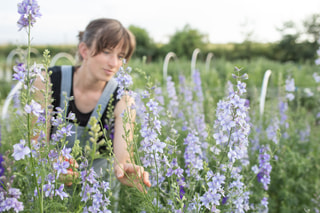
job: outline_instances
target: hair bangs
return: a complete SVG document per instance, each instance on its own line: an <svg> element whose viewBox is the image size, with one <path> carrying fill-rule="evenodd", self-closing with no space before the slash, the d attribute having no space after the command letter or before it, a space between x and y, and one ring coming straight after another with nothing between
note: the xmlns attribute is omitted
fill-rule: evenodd
<svg viewBox="0 0 320 213"><path fill-rule="evenodd" d="M110 30L110 28L106 29L102 29L101 32L97 33L97 38L94 40L96 41L95 52L97 54L105 49L112 49L119 45L120 45L126 59L129 59L133 53L135 45L135 41L134 37L129 31L124 28L119 26L120 27Z"/></svg>

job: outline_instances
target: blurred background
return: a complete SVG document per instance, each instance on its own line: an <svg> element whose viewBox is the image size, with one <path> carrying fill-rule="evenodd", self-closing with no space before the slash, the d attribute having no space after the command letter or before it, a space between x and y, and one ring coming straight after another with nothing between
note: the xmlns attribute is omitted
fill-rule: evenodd
<svg viewBox="0 0 320 213"><path fill-rule="evenodd" d="M37 46L41 52L43 48L50 47L53 52L66 51L72 53L77 43L77 35L79 31L84 29L90 20L102 17L114 18L119 20L134 33L137 39L138 47L134 57L147 56L149 61L163 58L168 51L173 51L180 57L190 57L194 48L200 48L202 53L213 52L216 57L223 57L227 59L249 59L253 57L262 56L273 60L286 61L304 61L308 59L314 60L320 29L320 1L316 0L294 1L284 0L280 1L274 0L245 0L241 1L233 0L220 1L214 0L183 1L172 1L168 0L158 1L137 0L133 1L128 0L118 1L93 0L89 1L84 0L50 1L38 0L42 17L37 22L32 30L32 45ZM18 31L16 23L19 17L17 10L18 0L7 1L1 0L0 17L1 32L0 37L0 55L7 56L12 48L26 44L26 31Z"/></svg>
<svg viewBox="0 0 320 213"><path fill-rule="evenodd" d="M196 67L200 72L204 97L203 106L206 124L211 127L215 120L215 110L218 102L225 97L227 87L235 66L241 67L249 76L247 82L247 98L250 102L251 121L253 125L254 141L258 135L261 144L271 142L263 135L269 124L274 124L273 118L286 119L281 125L281 141L276 154L277 160L273 160L270 188L268 192L270 212L280 213L303 212L320 212L320 154L319 140L320 136L320 65L315 63L316 58L320 64L319 38L320 34L320 0L241 0L199 0L195 1L183 0L163 0L159 1L137 0L112 1L108 0L38 0L42 17L38 19L31 31L32 61L43 63L42 53L48 49L52 58L51 65L74 64L77 46L77 36L79 31L84 30L89 21L102 17L114 18L119 20L134 33L137 41L137 47L129 66L134 68L132 74L134 81L133 90L139 91L146 86L146 79L141 76L141 70L147 73L153 83L161 88L167 94L165 70L167 75L171 77L177 88L183 88L180 84L180 76L185 76L189 84L193 79L192 73ZM18 56L25 55L27 36L25 31L18 31L17 22L19 18L16 7L20 0L0 0L0 110L17 82L12 80L13 66L22 61ZM285 111L281 108L288 92L286 83L294 79L293 93L296 98L292 101L285 100L288 105ZM261 90L266 70L273 73L266 79L268 89L264 97ZM182 101L185 92L177 90ZM261 100L265 100L264 108L261 114ZM260 193L252 193L256 198L260 198ZM179 104L181 108L189 105ZM135 206L128 202L128 206ZM172 62L168 63L171 56Z"/></svg>

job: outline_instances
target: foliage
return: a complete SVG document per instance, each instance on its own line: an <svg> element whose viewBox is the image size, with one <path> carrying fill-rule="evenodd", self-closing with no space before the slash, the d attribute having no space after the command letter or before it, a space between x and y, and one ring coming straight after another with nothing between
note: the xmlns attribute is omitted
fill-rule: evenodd
<svg viewBox="0 0 320 213"><path fill-rule="evenodd" d="M284 62L290 61L299 62L309 62L316 57L316 51L319 46L317 42L320 32L319 14L313 14L303 20L303 28L299 30L298 24L291 21L284 22L278 30L281 35L281 39L272 43L260 43L253 41L248 38L241 43L215 44L210 44L206 36L196 29L192 29L190 25L186 25L182 30L178 30L170 36L169 44L155 44L153 40L145 29L133 25L128 27L135 35L137 42L137 48L133 56L135 58L139 58L146 56L148 62L153 61L162 60L168 52L172 51L182 58L189 58L195 48L200 48L202 53L213 52L217 58L223 58L228 60L249 59L254 59L258 57L264 57L272 60ZM38 45L33 47L42 53L45 49L50 49L53 56L60 52L66 52L75 55L76 47L75 43L70 45ZM16 44L0 45L0 57L6 57L13 49L18 48ZM17 45L25 49L25 45Z"/></svg>
<svg viewBox="0 0 320 213"><path fill-rule="evenodd" d="M41 57L41 53L43 53L45 49L50 49L50 54L53 56L61 52L65 52L75 56L77 47L76 45L69 44L71 45L35 45L31 46L35 49L36 49L37 53L36 55L31 55L34 57ZM25 45L10 44L6 45L1 45L0 48L0 57L2 58L6 58L12 50L17 49L15 48L27 49L27 46Z"/></svg>
<svg viewBox="0 0 320 213"><path fill-rule="evenodd" d="M317 42L320 38L320 14L312 14L303 21L303 24L305 28L305 34L309 35L310 42L316 44Z"/></svg>
<svg viewBox="0 0 320 213"><path fill-rule="evenodd" d="M8 82L4 80L0 80L1 87L0 88L0 100L4 100L8 95L10 90L11 90L11 83Z"/></svg>
<svg viewBox="0 0 320 213"><path fill-rule="evenodd" d="M206 35L202 34L197 30L196 29L192 29L189 25L186 25L182 30L178 31L173 35L170 38L169 42L166 47L167 52L171 52L170 51L174 52L181 57L188 57L193 54L194 49L199 48L203 50L205 50L208 43L208 40L206 40Z"/></svg>
<svg viewBox="0 0 320 213"><path fill-rule="evenodd" d="M151 59L154 55L156 50L156 46L154 42L150 37L147 31L146 30L133 25L130 25L128 29L134 34L136 41L136 49L134 53L133 57L140 58L141 58L144 56L148 58L147 60L150 61Z"/></svg>
<svg viewBox="0 0 320 213"><path fill-rule="evenodd" d="M43 135L47 128L49 101L43 109L33 100L35 89L33 85L35 77L41 76L37 65L31 66L29 53L26 64L15 65L13 78L23 84L18 101L19 106L13 104L9 111L8 119L1 123L1 148L2 160L0 174L3 185L0 191L0 211L12 210L30 212L96 212L98 207L107 212L112 208L117 208L121 212L294 212L319 211L320 194L319 167L319 107L320 93L318 89L320 81L319 68L315 65L288 63L281 64L261 58L246 60L228 61L224 59L214 60L214 66L206 71L204 63L198 63L197 70L190 70L188 61L177 60L169 70L167 79L162 79L160 63L151 65L140 59L131 61L135 67L130 74L136 84L131 88L135 93L137 118L135 122L134 142L128 144L133 153L134 162L145 167L150 174L152 185L147 194L139 192L135 187L120 186L120 197L116 196L110 187L114 182L112 174L107 180L96 178L89 165L96 156L112 160L112 152L107 156L100 156L95 150L105 142L112 151L110 141L97 140L106 133L98 124L96 120L91 120L90 142L83 150L76 144L72 150L64 148L66 135L73 134L64 120L74 118L62 110L57 112L57 117L52 121L59 131L50 139ZM259 114L259 94L264 72L267 68L272 70L264 114ZM68 188L69 182L59 178L59 173L66 174L71 170L82 174L68 179L73 184ZM47 87L40 92L45 98L49 95L48 74L42 78ZM50 59L49 52L45 51L42 60L46 70ZM119 73L125 77L125 83L132 80L128 73L129 69L122 69ZM34 133L43 136L36 142L32 140ZM130 122L130 117L125 112L123 116L124 122ZM76 159L81 165L77 166L70 159ZM316 65L320 65L319 52Z"/></svg>

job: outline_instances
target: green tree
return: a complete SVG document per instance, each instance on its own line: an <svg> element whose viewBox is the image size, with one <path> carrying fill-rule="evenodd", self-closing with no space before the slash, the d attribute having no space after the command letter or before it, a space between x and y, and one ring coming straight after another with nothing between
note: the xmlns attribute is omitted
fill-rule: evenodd
<svg viewBox="0 0 320 213"><path fill-rule="evenodd" d="M204 51L208 43L208 37L197 30L196 29L192 29L189 25L187 25L180 31L178 30L172 37L171 35L169 42L166 47L167 51L171 51L175 53L178 57L187 57L187 58L191 57L194 50L194 49L198 48L202 51Z"/></svg>
<svg viewBox="0 0 320 213"><path fill-rule="evenodd" d="M300 33L296 25L293 21L288 21L284 23L283 23L282 27L276 29L281 33L282 37L278 44L275 47L275 58L281 61L294 61L298 60L297 57L297 42L300 37Z"/></svg>
<svg viewBox="0 0 320 213"><path fill-rule="evenodd" d="M312 14L312 15L308 17L303 21L303 25L305 29L305 33L308 37L311 43L317 43L320 37L320 14Z"/></svg>
<svg viewBox="0 0 320 213"><path fill-rule="evenodd" d="M146 56L148 59L150 61L154 54L156 50L156 46L152 38L150 37L148 32L144 29L137 26L131 25L128 28L134 35L136 39L136 49L134 53L133 57L137 57L142 58L140 57Z"/></svg>

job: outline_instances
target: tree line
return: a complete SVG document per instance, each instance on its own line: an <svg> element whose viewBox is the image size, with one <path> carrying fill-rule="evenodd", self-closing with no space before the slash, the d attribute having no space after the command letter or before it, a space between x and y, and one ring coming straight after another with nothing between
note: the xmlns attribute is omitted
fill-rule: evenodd
<svg viewBox="0 0 320 213"><path fill-rule="evenodd" d="M313 62L317 55L316 52L319 48L320 28L320 14L312 14L303 20L302 23L295 23L292 21L288 21L282 24L277 30L281 36L281 40L271 43L263 43L255 42L251 37L249 31L243 42L239 43L215 44L210 43L208 39L208 35L202 33L189 25L185 25L182 29L178 30L169 38L169 42L165 44L157 43L150 36L146 29L132 25L128 27L136 37L137 47L133 57L138 58L146 57L148 62L162 60L168 52L174 52L180 58L185 58L189 59L192 55L194 49L198 48L202 51L198 58L204 58L209 53L213 53L215 57L224 58L228 60L245 59L250 60L259 57L264 57L273 60L283 62L293 61L294 62ZM43 45L41 46L35 46L41 53L45 49L49 49L52 55L61 52L67 52L74 55L77 47L73 45ZM17 46L11 45L0 46L0 57L5 57Z"/></svg>
<svg viewBox="0 0 320 213"><path fill-rule="evenodd" d="M302 29L299 28L299 23L295 23L291 21L284 22L281 27L276 29L282 37L279 41L271 43L261 43L251 40L249 35L242 43L212 44L208 41L208 36L193 28L188 25L184 26L181 30L177 30L170 38L168 44L156 44L145 29L132 25L128 27L132 31L136 38L137 44L137 48L134 55L136 57L141 57L146 56L148 60L152 60L163 59L168 52L174 52L178 56L184 58L190 58L195 48L200 48L203 56L210 52L211 52L217 57L222 57L229 60L240 59L246 59L250 60L257 57L264 57L273 60L284 62L290 61L301 62L313 61L316 56L316 52L319 47L320 25L320 14L313 14L303 20L302 23Z"/></svg>

